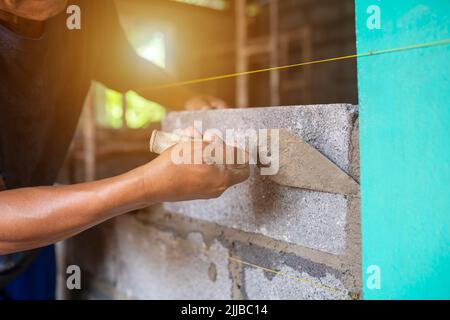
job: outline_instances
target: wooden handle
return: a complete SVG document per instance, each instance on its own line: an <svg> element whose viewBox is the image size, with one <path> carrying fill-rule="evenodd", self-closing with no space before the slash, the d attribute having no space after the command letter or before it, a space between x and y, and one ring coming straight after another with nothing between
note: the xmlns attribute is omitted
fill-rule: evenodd
<svg viewBox="0 0 450 320"><path fill-rule="evenodd" d="M193 140L190 136L183 136L172 133L165 132L157 130L153 130L150 141L150 151L157 154L161 154L166 150L180 142L185 142Z"/></svg>
<svg viewBox="0 0 450 320"><path fill-rule="evenodd" d="M153 130L150 141L150 151L153 153L160 154L164 152L166 150L179 142L181 137L175 134L165 132L157 130Z"/></svg>
<svg viewBox="0 0 450 320"><path fill-rule="evenodd" d="M150 140L149 149L150 147L150 152L154 153L159 154L163 153L164 151L177 144L177 143L190 141L195 139L188 136L183 136L158 130L153 130ZM259 160L259 155L258 153L257 163L258 167L269 167L271 164L261 164ZM226 148L231 148L230 146Z"/></svg>
<svg viewBox="0 0 450 320"><path fill-rule="evenodd" d="M177 144L177 143L195 140L188 136L182 136L172 133L165 132L157 130L153 130L150 141L150 151L154 153L159 154L163 153L164 151ZM230 166L228 169L233 172L237 174L242 174L242 170L248 170L248 164L243 164L239 165Z"/></svg>

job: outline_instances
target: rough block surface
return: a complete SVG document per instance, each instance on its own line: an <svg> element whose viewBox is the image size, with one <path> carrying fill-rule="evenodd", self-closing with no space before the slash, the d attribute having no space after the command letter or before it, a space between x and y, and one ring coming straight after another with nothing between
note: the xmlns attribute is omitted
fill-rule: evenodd
<svg viewBox="0 0 450 320"><path fill-rule="evenodd" d="M313 262L305 258L297 256L293 254L278 252L255 246L250 246L242 244L237 246L237 253L242 260L279 272L278 274L266 271L249 265L245 265L242 270L242 295L247 299L253 300L282 299L314 299L341 300L350 298L350 293L345 287L342 280L342 272L336 270L324 264Z"/></svg>
<svg viewBox="0 0 450 320"><path fill-rule="evenodd" d="M254 172L246 183L230 189L220 199L166 204L150 207L133 214L121 216L87 231L63 244L59 257L59 296L89 299L335 299L359 299L361 290L361 254L359 194L347 196L282 187ZM203 120L204 128L217 128L223 130L230 128L288 128L315 147L359 181L359 159L357 107L348 105L329 105L325 106L311 106L173 113L165 120L164 129L168 130L193 125L193 120ZM79 265L82 272L82 290L67 291L65 284L67 265ZM118 166L104 167L105 171L116 172Z"/></svg>
<svg viewBox="0 0 450 320"><path fill-rule="evenodd" d="M347 197L342 195L310 191L280 186L261 176L255 170L247 182L229 189L219 199L171 203L164 204L167 210L193 218L201 219L248 232L262 234L280 240L334 254L343 254L345 250L346 236ZM163 130L169 131L194 125L194 121L202 120L203 129L216 128L223 132L227 129L237 129L241 130L252 129L287 128L317 149L347 173L350 167L351 137L354 123L357 118L357 106L344 104L320 105L218 110L210 111L170 113L163 123Z"/></svg>
<svg viewBox="0 0 450 320"><path fill-rule="evenodd" d="M117 289L132 297L142 299L194 299L231 299L231 282L227 267L228 261L222 257L228 255L228 250L215 240L211 247L207 248L200 233L190 233L186 239L176 238L172 233L159 231L154 228L142 227L137 229L138 223L129 217L127 222L121 220L120 227L117 231L121 240L118 249L121 262L121 269L117 276Z"/></svg>
<svg viewBox="0 0 450 320"><path fill-rule="evenodd" d="M88 294L82 298L119 299L201 299L231 299L231 288L232 284L228 268L228 250L216 240L207 246L201 233L193 232L182 238L171 232L138 222L131 214L115 219L108 227L104 225L84 233L70 242L65 254L70 257L68 263L73 263L80 266L85 278L82 294Z"/></svg>

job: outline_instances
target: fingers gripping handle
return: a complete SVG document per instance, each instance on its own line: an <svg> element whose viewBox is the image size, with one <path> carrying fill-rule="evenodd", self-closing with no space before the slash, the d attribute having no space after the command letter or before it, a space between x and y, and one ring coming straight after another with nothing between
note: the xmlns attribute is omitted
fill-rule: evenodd
<svg viewBox="0 0 450 320"><path fill-rule="evenodd" d="M161 154L166 150L179 143L193 140L191 137L178 135L173 133L169 133L157 130L153 130L150 141L150 151L157 154ZM228 169L230 171L234 174L238 176L248 176L249 169L247 164L242 164L244 165L239 165L229 166Z"/></svg>
<svg viewBox="0 0 450 320"><path fill-rule="evenodd" d="M183 142L193 141L196 140L188 136L178 135L173 133L163 132L165 131L154 130L152 133L149 146L150 152L158 154L162 154L166 150L179 143ZM226 148L232 148L231 146ZM246 167L248 165L242 165ZM237 152L242 152L241 150Z"/></svg>
<svg viewBox="0 0 450 320"><path fill-rule="evenodd" d="M191 139L188 137L184 137L171 133L169 133L157 130L153 130L150 141L150 151L154 153L159 154L163 153L164 151L182 141L186 138L186 140Z"/></svg>

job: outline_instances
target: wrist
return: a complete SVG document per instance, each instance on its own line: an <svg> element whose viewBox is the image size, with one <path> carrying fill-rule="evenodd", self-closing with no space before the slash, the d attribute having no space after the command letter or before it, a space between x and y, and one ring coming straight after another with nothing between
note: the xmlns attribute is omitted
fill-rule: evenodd
<svg viewBox="0 0 450 320"><path fill-rule="evenodd" d="M115 216L146 207L151 204L147 193L143 184L144 182L137 170L133 170L126 173L112 178L108 183L107 189L107 193L105 206L109 208L107 211L109 216Z"/></svg>
<svg viewBox="0 0 450 320"><path fill-rule="evenodd" d="M152 195L153 193L151 179L149 176L149 170L148 165L145 165L132 170L128 172L124 175L127 182L128 187L131 193L130 198L132 202L143 207L148 206L154 203Z"/></svg>

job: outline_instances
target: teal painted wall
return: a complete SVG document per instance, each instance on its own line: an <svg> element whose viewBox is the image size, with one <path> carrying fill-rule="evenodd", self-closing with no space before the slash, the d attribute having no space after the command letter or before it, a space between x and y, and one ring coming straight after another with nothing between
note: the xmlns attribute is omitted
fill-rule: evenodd
<svg viewBox="0 0 450 320"><path fill-rule="evenodd" d="M365 299L413 299L450 298L450 45L441 46L367 57L358 58L358 78L360 107L361 179L362 215L363 294ZM357 49L359 53L398 47L450 38L450 0L356 0ZM368 14L367 10L370 5L377 5L381 11L381 29L369 29L367 25ZM380 289L373 289L373 274L366 272L371 265L377 266L381 272Z"/></svg>

